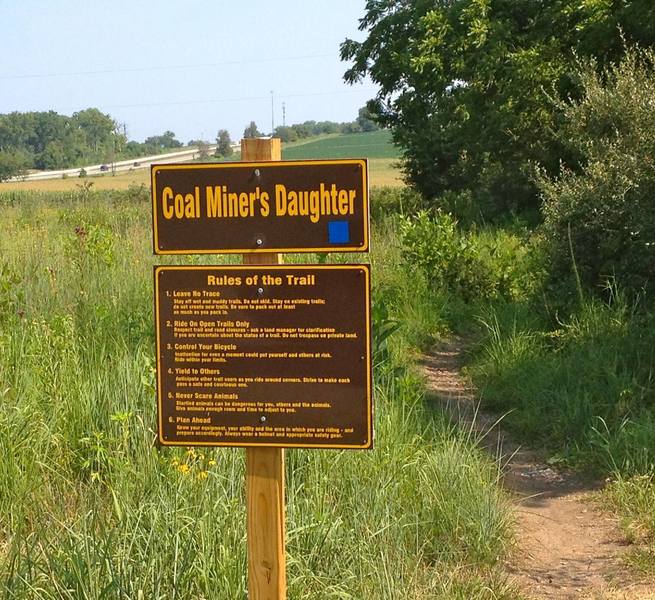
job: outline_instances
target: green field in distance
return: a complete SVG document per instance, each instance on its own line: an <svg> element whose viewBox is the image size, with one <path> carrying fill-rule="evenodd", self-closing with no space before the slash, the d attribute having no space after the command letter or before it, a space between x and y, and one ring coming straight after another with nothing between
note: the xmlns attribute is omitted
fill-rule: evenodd
<svg viewBox="0 0 655 600"><path fill-rule="evenodd" d="M282 153L282 160L315 159L366 158L373 158L394 159L399 158L399 150L392 144L390 131L386 130L378 130L373 132L340 135L325 137L304 143L289 145L283 144Z"/></svg>

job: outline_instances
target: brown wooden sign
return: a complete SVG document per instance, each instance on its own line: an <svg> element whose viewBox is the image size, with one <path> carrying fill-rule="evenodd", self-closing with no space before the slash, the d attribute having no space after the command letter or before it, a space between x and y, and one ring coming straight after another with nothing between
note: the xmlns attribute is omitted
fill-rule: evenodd
<svg viewBox="0 0 655 600"><path fill-rule="evenodd" d="M153 165L151 170L154 236L154 250L156 254L233 252L238 253L260 252L367 251L369 244L369 220L367 160L331 160L231 163Z"/></svg>
<svg viewBox="0 0 655 600"><path fill-rule="evenodd" d="M299 265L290 266L176 266L155 268L155 290L157 333L157 384L160 442L165 445L268 446L287 447L368 448L372 446L372 414L370 336L370 274L368 265Z"/></svg>

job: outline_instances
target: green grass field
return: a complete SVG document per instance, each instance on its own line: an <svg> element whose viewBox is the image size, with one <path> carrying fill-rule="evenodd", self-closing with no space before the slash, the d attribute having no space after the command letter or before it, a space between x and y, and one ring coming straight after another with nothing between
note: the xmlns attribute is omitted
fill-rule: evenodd
<svg viewBox="0 0 655 600"><path fill-rule="evenodd" d="M391 143L391 133L387 130L378 130L373 132L330 136L300 144L291 145L287 147L283 146L283 159L287 160L300 159L350 158L389 159L398 159L400 155L398 149Z"/></svg>
<svg viewBox="0 0 655 600"><path fill-rule="evenodd" d="M197 450L159 448L156 444L152 264L222 262L220 257L152 257L149 195L143 187L123 192L17 193L0 195L0 554L0 585L5 599L244 600L246 595L244 452L238 449ZM408 367L411 348L402 330L388 336L408 310L434 316L437 308L401 265L394 224L376 223L372 236L376 448L371 451L289 450L287 457L287 540L289 599L462 599L517 599L497 565L506 552L511 529L507 500L498 485L499 468L480 451L466 433L460 432L424 402L421 383ZM289 255L288 261L317 261L317 255ZM331 255L331 262L361 260L361 256Z"/></svg>

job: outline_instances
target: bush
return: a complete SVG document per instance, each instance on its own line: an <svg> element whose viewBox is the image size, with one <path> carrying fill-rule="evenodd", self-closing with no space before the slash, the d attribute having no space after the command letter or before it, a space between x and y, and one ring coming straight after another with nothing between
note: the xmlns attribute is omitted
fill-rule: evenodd
<svg viewBox="0 0 655 600"><path fill-rule="evenodd" d="M563 141L567 139L571 152L582 156L584 166L580 172L566 171L555 181L541 176L538 181L544 202L543 209L545 220L543 228L549 242L553 282L570 281L574 273L574 259L580 281L585 288L599 290L612 278L627 293L634 294L647 288L655 275L655 107L655 52L648 50L628 50L622 62L598 73L594 62L581 65L579 73L583 91L582 99L562 106L566 124L560 135Z"/></svg>
<svg viewBox="0 0 655 600"><path fill-rule="evenodd" d="M425 208L427 204L422 195L408 187L395 187L385 186L373 188L370 195L370 206L371 218L375 221L379 221L390 215L409 215L417 213L420 209Z"/></svg>
<svg viewBox="0 0 655 600"><path fill-rule="evenodd" d="M507 300L524 299L532 295L540 287L543 276L543 271L540 246L530 240L526 241L516 234L502 230L476 231L464 232L459 229L456 221L450 214L440 211L433 213L421 211L414 217L403 217L400 228L403 257L408 266L422 270L433 288L444 288L467 302L474 300L502 298Z"/></svg>

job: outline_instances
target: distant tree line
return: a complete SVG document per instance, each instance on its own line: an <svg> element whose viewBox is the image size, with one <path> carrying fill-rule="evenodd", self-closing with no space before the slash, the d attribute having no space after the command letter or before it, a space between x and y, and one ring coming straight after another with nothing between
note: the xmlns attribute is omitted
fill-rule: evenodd
<svg viewBox="0 0 655 600"><path fill-rule="evenodd" d="M362 107L359 111L357 120L350 122L315 121L311 120L298 124L287 126L280 126L275 128L274 137L278 137L284 142L292 142L310 137L327 134L345 134L374 131L380 127L374 120L368 108ZM244 131L244 137L247 137Z"/></svg>
<svg viewBox="0 0 655 600"><path fill-rule="evenodd" d="M147 138L144 142L128 141L125 133L113 118L95 108L89 108L66 116L53 111L33 112L15 112L0 115L0 181L32 169L60 169L96 163L109 163L117 160L164 152L183 146L169 130L160 135Z"/></svg>
<svg viewBox="0 0 655 600"><path fill-rule="evenodd" d="M172 131L146 138L144 142L128 141L124 129L110 116L95 108L89 108L66 116L53 111L33 112L15 112L0 115L0 181L23 173L32 169L48 170L69 168L91 164L112 162L172 151L183 146ZM378 129L366 107L360 109L357 119L353 122L311 121L293 125L276 127L274 135L286 143L321 134L353 133ZM228 130L222 129L217 133L215 157L225 157L232 155L232 142ZM209 141L197 139L189 141L188 145L200 147L202 159L208 157ZM252 120L244 131L243 138L263 136Z"/></svg>
<svg viewBox="0 0 655 600"><path fill-rule="evenodd" d="M125 135L121 133L117 124L111 117L94 108L90 108L75 113L71 116L61 115L53 111L41 112L13 112L9 114L0 115L0 179L5 178L25 169L53 169L64 168L79 164L109 160L124 150L126 141Z"/></svg>

